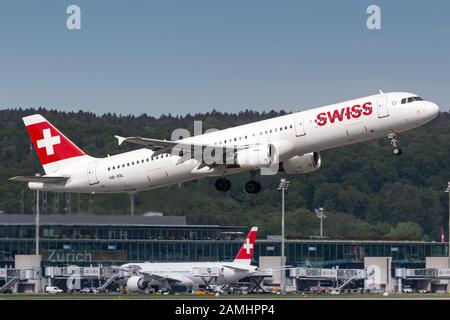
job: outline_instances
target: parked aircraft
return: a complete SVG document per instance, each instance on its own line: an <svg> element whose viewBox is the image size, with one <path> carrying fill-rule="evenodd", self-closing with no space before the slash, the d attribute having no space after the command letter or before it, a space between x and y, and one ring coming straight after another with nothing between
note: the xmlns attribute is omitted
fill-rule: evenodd
<svg viewBox="0 0 450 320"><path fill-rule="evenodd" d="M257 271L257 267L251 264L258 227L252 227L242 245L233 262L183 262L161 263L129 263L121 266L120 269L132 272L135 274L128 278L126 286L128 291L143 291L149 286L161 286L165 288L169 288L173 286L184 286L191 287L194 285L222 285L231 283L244 278Z"/></svg>

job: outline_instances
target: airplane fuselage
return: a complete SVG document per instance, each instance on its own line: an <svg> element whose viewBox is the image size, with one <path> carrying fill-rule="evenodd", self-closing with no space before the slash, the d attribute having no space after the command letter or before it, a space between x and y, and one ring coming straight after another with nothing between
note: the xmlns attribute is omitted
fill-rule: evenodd
<svg viewBox="0 0 450 320"><path fill-rule="evenodd" d="M439 112L438 106L428 101L406 101L410 97L416 97L415 93L395 92L374 95L295 113L187 138L181 142L213 145L219 147L235 147L268 143L273 144L277 149L280 163L298 155L321 151L359 142L385 137L391 132L401 132L421 126L436 117ZM217 166L213 168L200 167L198 159L179 161L181 156L168 153L152 157L154 151L145 148L102 158L95 158L88 156L81 156L60 161L57 165L50 164L45 167L47 175L65 175L70 177L65 184L33 182L28 183L30 188L66 192L111 193L141 191L159 188L208 176L223 176L249 170L234 166Z"/></svg>
<svg viewBox="0 0 450 320"><path fill-rule="evenodd" d="M139 266L139 271L143 274L149 274L149 285L153 286L170 285L189 286L194 285L204 285L207 283L210 285L222 285L237 281L246 277L258 270L256 266L231 262L227 263L223 262L195 262L173 263L148 263L130 263L122 266L122 268L127 268L131 266ZM150 275L158 275L158 278L152 277Z"/></svg>

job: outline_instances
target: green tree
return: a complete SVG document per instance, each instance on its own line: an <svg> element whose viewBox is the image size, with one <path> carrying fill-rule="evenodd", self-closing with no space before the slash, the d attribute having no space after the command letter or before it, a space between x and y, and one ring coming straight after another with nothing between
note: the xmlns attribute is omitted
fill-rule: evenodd
<svg viewBox="0 0 450 320"><path fill-rule="evenodd" d="M398 223L394 228L393 227L387 235L389 237L407 240L424 240L424 236L423 231L420 225L414 222L409 221L407 222L402 222Z"/></svg>

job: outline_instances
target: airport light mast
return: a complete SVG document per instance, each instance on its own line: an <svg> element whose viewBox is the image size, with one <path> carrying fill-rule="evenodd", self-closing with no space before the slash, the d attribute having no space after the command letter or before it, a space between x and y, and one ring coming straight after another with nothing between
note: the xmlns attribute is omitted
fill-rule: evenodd
<svg viewBox="0 0 450 320"><path fill-rule="evenodd" d="M280 184L277 190L281 190L282 198L282 207L281 228L281 262L282 266L281 271L281 288L282 292L285 292L286 287L286 283L285 279L286 273L284 269L283 271L283 267L285 263L285 208L285 192L288 188L290 182L286 179L281 177Z"/></svg>
<svg viewBox="0 0 450 320"><path fill-rule="evenodd" d="M39 232L40 228L40 208L39 193L39 189L36 189L36 209L35 214L36 212L35 219L35 252L36 256L39 256L39 250L40 244L39 246L40 238ZM36 173L35 176L39 177L40 175L40 173Z"/></svg>
<svg viewBox="0 0 450 320"><path fill-rule="evenodd" d="M320 209L314 209L317 216L320 220L320 238L323 238L323 219L327 218L325 214L325 209L322 207L318 208Z"/></svg>
<svg viewBox="0 0 450 320"><path fill-rule="evenodd" d="M448 244L448 254L450 259L450 181L448 181L448 185L446 190L444 191L447 192L449 195L449 219L448 224L449 222L448 228L449 226L448 232L448 236L447 240Z"/></svg>

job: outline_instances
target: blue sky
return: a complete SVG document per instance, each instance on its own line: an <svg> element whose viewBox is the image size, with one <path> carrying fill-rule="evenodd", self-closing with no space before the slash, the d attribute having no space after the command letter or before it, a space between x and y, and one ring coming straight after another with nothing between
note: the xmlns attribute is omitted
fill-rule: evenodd
<svg viewBox="0 0 450 320"><path fill-rule="evenodd" d="M0 1L0 108L40 106L62 110L90 110L100 114L107 112L159 115L164 113L183 114L209 111L214 108L221 111L236 112L249 108L255 110L300 110L375 93L380 89L387 91L412 91L439 104L443 110L448 110L450 99L450 1L341 1L187 0L143 1L108 0L74 1L52 0L28 1ZM81 7L82 30L70 31L66 28L66 7L74 3ZM382 29L373 31L366 28L366 7L374 3L381 7Z"/></svg>

